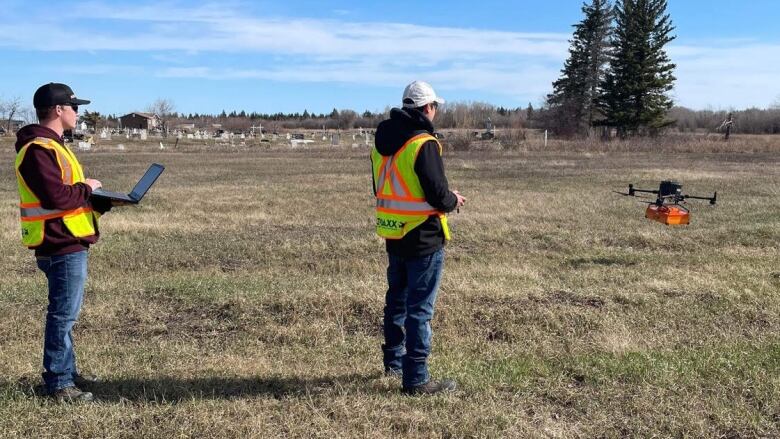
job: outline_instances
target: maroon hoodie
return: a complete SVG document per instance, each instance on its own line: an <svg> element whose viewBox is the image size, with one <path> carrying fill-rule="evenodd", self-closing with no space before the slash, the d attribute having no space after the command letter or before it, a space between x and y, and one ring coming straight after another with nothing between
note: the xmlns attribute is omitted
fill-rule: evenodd
<svg viewBox="0 0 780 439"><path fill-rule="evenodd" d="M40 201L42 208L67 210L91 206L90 201L91 189L86 183L77 183L73 185L67 185L62 183L61 171L57 161L55 152L33 143L28 149L19 168L20 173L25 182ZM89 245L94 244L99 239L99 232L96 226L96 235L78 239L73 236L65 226L62 217L45 220L43 243L35 248L35 256L51 256L72 253L88 249ZM35 123L24 127L17 132L16 152L36 137L51 138L63 146L63 139L53 130ZM94 209L99 212L106 209L98 209L96 205Z"/></svg>

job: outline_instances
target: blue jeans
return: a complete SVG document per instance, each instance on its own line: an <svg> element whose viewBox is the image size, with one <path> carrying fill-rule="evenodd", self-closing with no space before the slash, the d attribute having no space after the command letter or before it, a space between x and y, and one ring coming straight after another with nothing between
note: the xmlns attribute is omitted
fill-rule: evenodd
<svg viewBox="0 0 780 439"><path fill-rule="evenodd" d="M44 373L42 375L47 390L51 392L74 385L74 377L77 373L75 352L73 346L72 329L78 317L83 299L85 282L87 275L87 251L83 251L64 255L37 258L37 265L46 275L48 282L48 291L49 304L46 317L43 360Z"/></svg>
<svg viewBox="0 0 780 439"><path fill-rule="evenodd" d="M383 361L386 370L403 370L403 387L407 388L427 383L430 378L427 366L427 358L431 351L431 341L432 333L429 321L433 318L435 301L442 274L445 250L441 249L432 254L415 258L406 258L389 254L389 263L387 274L389 287L387 291L384 312L384 331L385 343L382 347L384 356Z"/></svg>

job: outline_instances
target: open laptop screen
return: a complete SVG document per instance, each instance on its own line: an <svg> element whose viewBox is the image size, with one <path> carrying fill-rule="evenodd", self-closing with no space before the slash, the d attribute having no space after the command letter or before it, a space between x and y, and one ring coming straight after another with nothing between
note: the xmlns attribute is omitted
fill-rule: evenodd
<svg viewBox="0 0 780 439"><path fill-rule="evenodd" d="M156 163L151 165L144 175L138 182L129 195L133 200L140 200L145 194L164 170L164 166Z"/></svg>

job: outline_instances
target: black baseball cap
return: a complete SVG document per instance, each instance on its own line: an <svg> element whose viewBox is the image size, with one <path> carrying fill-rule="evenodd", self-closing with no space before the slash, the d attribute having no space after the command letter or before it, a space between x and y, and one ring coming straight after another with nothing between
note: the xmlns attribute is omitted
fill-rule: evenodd
<svg viewBox="0 0 780 439"><path fill-rule="evenodd" d="M47 108L59 105L86 105L92 101L77 98L71 88L65 84L57 83L50 83L42 86L37 89L34 95L33 102L35 108Z"/></svg>

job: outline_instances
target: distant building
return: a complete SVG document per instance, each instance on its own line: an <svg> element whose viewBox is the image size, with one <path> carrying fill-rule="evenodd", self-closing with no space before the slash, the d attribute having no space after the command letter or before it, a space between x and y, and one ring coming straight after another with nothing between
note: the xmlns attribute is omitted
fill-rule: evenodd
<svg viewBox="0 0 780 439"><path fill-rule="evenodd" d="M197 130L194 123L183 123L176 125L175 128L180 131L191 133Z"/></svg>
<svg viewBox="0 0 780 439"><path fill-rule="evenodd" d="M121 128L128 129L141 129L152 130L159 127L159 118L155 115L150 113L132 112L119 118Z"/></svg>

